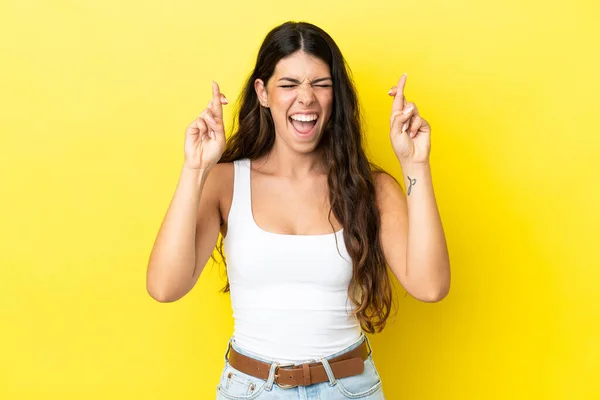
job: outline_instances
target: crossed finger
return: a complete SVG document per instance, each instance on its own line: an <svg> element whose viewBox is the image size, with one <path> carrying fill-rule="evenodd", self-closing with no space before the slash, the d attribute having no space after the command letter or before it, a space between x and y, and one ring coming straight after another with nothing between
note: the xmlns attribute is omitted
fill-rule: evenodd
<svg viewBox="0 0 600 400"><path fill-rule="evenodd" d="M196 127L197 127L200 140L202 140L206 137L210 135L210 129L204 117L205 117L204 111L196 118L195 123Z"/></svg>
<svg viewBox="0 0 600 400"><path fill-rule="evenodd" d="M216 131L222 131L221 127L219 123L215 118L214 115L209 107L202 111L198 118L200 120L204 123L207 128L206 133L211 139L216 139Z"/></svg>
<svg viewBox="0 0 600 400"><path fill-rule="evenodd" d="M403 124L402 131L402 133L406 132L408 128L412 125L415 120L419 115L418 110L415 104L411 102L407 102L404 111L411 109L408 113L409 117L407 121Z"/></svg>
<svg viewBox="0 0 600 400"><path fill-rule="evenodd" d="M421 115L416 114L413 118L409 128L408 129L408 133L411 138L415 137L416 135L419 131L423 123L423 119L419 116Z"/></svg>
<svg viewBox="0 0 600 400"><path fill-rule="evenodd" d="M406 105L406 102L404 93L404 89L406 82L407 78L407 74L405 72L399 80L397 86L393 87L388 93L392 96L394 96L394 100L392 104L392 113L398 111L402 111Z"/></svg>
<svg viewBox="0 0 600 400"><path fill-rule="evenodd" d="M214 81L212 83L212 90L213 96L208 105L208 107L211 111L214 117L222 119L223 117L223 111L222 104L228 104L228 101L225 96L220 91L219 85Z"/></svg>

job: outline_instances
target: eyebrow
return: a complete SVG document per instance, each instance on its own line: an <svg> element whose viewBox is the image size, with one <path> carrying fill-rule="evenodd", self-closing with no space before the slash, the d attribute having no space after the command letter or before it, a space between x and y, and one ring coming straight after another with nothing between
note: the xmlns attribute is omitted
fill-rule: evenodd
<svg viewBox="0 0 600 400"><path fill-rule="evenodd" d="M278 80L279 81L287 81L298 84L302 84L301 83L299 80L292 78L288 77L284 77ZM310 82L313 84L328 80L333 81L331 77L320 77L322 78L318 78Z"/></svg>

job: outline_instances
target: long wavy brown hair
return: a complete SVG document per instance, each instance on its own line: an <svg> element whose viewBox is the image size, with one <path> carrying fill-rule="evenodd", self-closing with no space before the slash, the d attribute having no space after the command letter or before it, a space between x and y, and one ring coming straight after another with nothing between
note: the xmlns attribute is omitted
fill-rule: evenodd
<svg viewBox="0 0 600 400"><path fill-rule="evenodd" d="M329 65L333 82L333 97L332 114L326 125L319 145L322 149L328 174L329 199L331 206L329 219L332 212L343 227L343 235L347 250L352 259L353 271L347 294L355 306L354 313L365 332L374 333L382 330L390 313L392 302L392 290L379 235L380 217L376 204L373 173L383 172L380 168L369 162L363 148L360 110L354 84L350 76L350 70L337 45L327 33L317 26L303 22L287 22L269 31L261 45L254 70L247 80L239 100L233 127L233 133L229 138L219 164L246 158L253 160L269 153L275 142L275 129L270 110L260 106L254 87L255 79L261 79L266 84L273 74L278 61L300 50L319 58ZM217 248L226 266L222 236ZM230 290L229 281L221 291L226 292Z"/></svg>

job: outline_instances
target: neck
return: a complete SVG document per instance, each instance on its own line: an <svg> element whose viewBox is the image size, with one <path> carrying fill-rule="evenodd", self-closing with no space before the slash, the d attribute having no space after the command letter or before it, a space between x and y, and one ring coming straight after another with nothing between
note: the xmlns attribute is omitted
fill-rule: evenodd
<svg viewBox="0 0 600 400"><path fill-rule="evenodd" d="M274 145L270 152L257 163L260 169L267 171L271 171L275 175L284 176L290 178L296 178L311 175L325 173L325 166L323 162L323 151L319 149L308 153L300 153L293 150L287 146L279 144L277 139Z"/></svg>

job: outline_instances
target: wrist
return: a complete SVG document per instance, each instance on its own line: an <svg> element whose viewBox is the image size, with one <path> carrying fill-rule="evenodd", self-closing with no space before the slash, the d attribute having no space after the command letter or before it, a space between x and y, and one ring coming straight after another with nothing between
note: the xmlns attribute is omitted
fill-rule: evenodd
<svg viewBox="0 0 600 400"><path fill-rule="evenodd" d="M401 161L401 168L404 174L408 174L410 173L415 174L424 173L429 173L431 169L430 164L429 162L418 163L410 162L406 162L402 163Z"/></svg>
<svg viewBox="0 0 600 400"><path fill-rule="evenodd" d="M206 179L211 169L212 168L196 168L190 167L184 164L181 171L182 179L187 179L192 180L201 186Z"/></svg>

